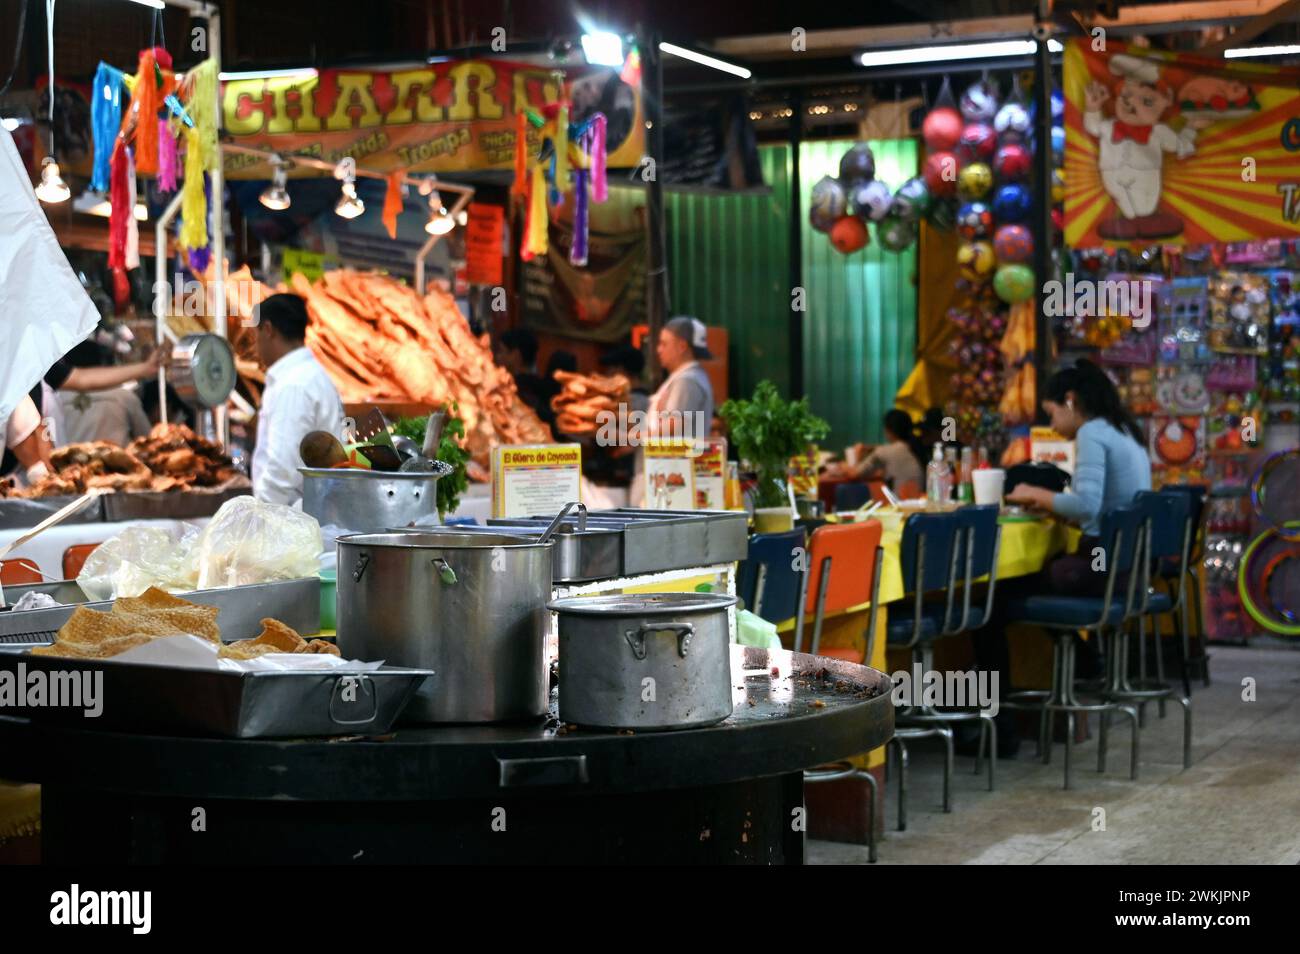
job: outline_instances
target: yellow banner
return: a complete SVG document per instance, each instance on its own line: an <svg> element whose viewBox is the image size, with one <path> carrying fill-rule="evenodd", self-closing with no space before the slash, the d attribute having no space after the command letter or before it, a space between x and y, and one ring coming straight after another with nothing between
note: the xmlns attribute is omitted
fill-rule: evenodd
<svg viewBox="0 0 1300 954"><path fill-rule="evenodd" d="M372 171L446 172L512 167L519 110L539 110L563 97L572 103L571 123L579 123L597 111L607 117L607 162L610 167L637 166L645 150L640 88L626 84L615 69L586 67L566 72L495 60L464 60L438 63L414 69L386 71L334 69L263 78L233 79L222 84L223 128L235 144L313 156L332 163L348 155ZM228 153L225 157L226 175L236 178L270 178L272 169L261 157ZM533 149L540 145L540 132L529 123L527 136Z"/></svg>
<svg viewBox="0 0 1300 954"><path fill-rule="evenodd" d="M1300 236L1300 70L1237 61L1212 60L1131 46L1121 42L1081 37L1067 42L1063 88L1066 97L1065 238L1070 247L1094 247L1109 243L1187 243L1232 242Z"/></svg>

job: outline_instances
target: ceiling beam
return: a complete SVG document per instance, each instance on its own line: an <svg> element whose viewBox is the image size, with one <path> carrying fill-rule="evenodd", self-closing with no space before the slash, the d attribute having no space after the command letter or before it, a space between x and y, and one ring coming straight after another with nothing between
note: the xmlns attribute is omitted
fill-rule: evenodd
<svg viewBox="0 0 1300 954"><path fill-rule="evenodd" d="M1198 53L1210 57L1221 57L1226 49L1241 47L1273 27L1289 20L1300 19L1300 0L1285 0L1269 11L1253 18L1219 40L1202 48Z"/></svg>

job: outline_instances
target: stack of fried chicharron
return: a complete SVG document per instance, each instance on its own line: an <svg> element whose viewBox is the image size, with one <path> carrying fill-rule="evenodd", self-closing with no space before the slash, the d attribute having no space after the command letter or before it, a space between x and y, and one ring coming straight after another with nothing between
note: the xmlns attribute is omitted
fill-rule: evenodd
<svg viewBox="0 0 1300 954"><path fill-rule="evenodd" d="M561 392L551 399L551 407L556 413L556 431L575 436L591 436L596 434L605 415L617 415L620 404L627 405L630 393L630 382L624 375L584 375L572 372L556 371L553 376L561 386Z"/></svg>

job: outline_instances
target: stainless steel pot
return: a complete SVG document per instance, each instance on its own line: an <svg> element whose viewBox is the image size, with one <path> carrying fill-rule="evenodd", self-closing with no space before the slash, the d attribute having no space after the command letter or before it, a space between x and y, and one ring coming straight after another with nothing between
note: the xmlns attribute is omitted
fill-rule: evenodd
<svg viewBox="0 0 1300 954"><path fill-rule="evenodd" d="M559 619L559 715L562 721L596 728L647 730L666 730L715 724L732 713L728 609L736 603L735 597L711 594L672 593L649 595L614 595L566 598L548 603Z"/></svg>
<svg viewBox="0 0 1300 954"><path fill-rule="evenodd" d="M545 714L549 700L544 645L548 622L545 604L552 590L552 544L533 538L439 530L349 535L338 539L337 642L345 658L382 659L393 665L434 670L435 676L422 685L403 717L424 722L478 723L536 718Z"/></svg>
<svg viewBox="0 0 1300 954"><path fill-rule="evenodd" d="M324 526L334 525L359 533L378 532L416 522L427 524L438 524L436 485L438 480L451 472L451 465L438 461L439 469L435 472L390 472L345 468L298 468L304 477L303 510Z"/></svg>

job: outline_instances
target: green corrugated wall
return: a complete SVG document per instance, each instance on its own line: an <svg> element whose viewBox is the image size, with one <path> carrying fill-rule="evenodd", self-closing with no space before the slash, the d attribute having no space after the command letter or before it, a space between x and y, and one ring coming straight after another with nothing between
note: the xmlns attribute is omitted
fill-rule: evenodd
<svg viewBox="0 0 1300 954"><path fill-rule="evenodd" d="M672 313L692 314L708 324L726 327L729 333L731 396L750 394L761 379L771 378L784 393L789 389L789 330L790 301L788 225L790 181L790 148L782 145L759 149L764 181L771 189L770 194L733 196L666 192L665 209L669 271L669 305Z"/></svg>
<svg viewBox="0 0 1300 954"><path fill-rule="evenodd" d="M871 229L872 242L865 249L847 256L835 250L826 236L808 226L805 214L802 243L803 281L808 309L804 315L804 385L814 410L829 421L833 429L826 446L838 447L857 440L882 441L881 419L915 363L916 307L916 246L902 253L885 252L875 241L875 229ZM840 158L853 141L833 140L802 143L800 171L801 209L807 210L812 187L825 175L837 176ZM916 140L871 141L876 161L876 176L894 189L917 172L918 153Z"/></svg>
<svg viewBox="0 0 1300 954"><path fill-rule="evenodd" d="M788 334L791 294L788 271L788 215L791 165L788 145L760 146L760 158L770 194L730 196L667 192L665 199L671 312L692 314L730 332L731 396L748 395L760 379L770 378L788 395L790 384ZM814 410L833 425L828 446L882 438L879 422L915 361L916 289L916 249L899 254L884 252L874 245L847 257L834 250L826 236L812 230L803 214L803 270L807 309L804 315L804 382ZM807 142L801 145L801 209L806 210L812 186L825 174L837 175L839 159L851 140ZM915 140L873 142L878 177L894 188L915 172L918 155Z"/></svg>

